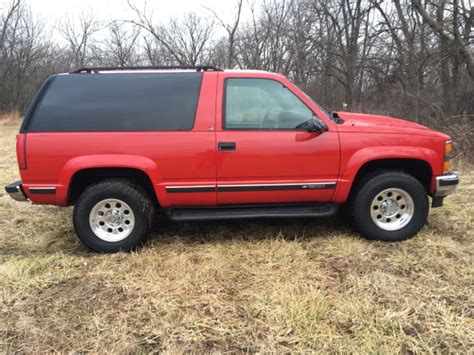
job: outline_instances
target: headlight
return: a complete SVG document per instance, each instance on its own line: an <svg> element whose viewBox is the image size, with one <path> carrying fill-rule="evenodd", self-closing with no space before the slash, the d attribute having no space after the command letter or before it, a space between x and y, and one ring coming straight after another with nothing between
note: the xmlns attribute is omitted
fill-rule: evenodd
<svg viewBox="0 0 474 355"><path fill-rule="evenodd" d="M443 173L444 174L451 172L452 168L453 148L452 141L446 141L445 144L444 154Z"/></svg>

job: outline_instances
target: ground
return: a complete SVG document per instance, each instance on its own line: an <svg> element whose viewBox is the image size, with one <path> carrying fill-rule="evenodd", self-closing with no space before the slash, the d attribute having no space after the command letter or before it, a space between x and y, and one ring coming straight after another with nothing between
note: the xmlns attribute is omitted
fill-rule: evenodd
<svg viewBox="0 0 474 355"><path fill-rule="evenodd" d="M15 202L0 190L0 352L115 352L254 351L313 351L370 353L453 352L474 352L474 204L474 172L464 167L459 191L447 199L444 207L431 211L428 225L413 239L399 243L370 242L360 238L341 217L330 219L292 219L227 222L173 223L164 221L145 247L135 252L104 255L91 252L81 245L75 236L71 222L72 209ZM0 127L0 186L19 179L14 150L17 124L5 121Z"/></svg>

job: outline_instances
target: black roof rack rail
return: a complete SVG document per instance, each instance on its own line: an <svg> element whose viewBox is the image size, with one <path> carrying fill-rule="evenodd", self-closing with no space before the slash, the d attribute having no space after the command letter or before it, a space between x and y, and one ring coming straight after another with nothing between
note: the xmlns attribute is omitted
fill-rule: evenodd
<svg viewBox="0 0 474 355"><path fill-rule="evenodd" d="M117 67L85 67L74 70L69 73L71 74L75 74L90 73L102 71L118 71L122 70L126 71L133 70L185 70L208 71L222 71L222 69L217 68L213 66L201 65L197 65L195 66L139 66Z"/></svg>

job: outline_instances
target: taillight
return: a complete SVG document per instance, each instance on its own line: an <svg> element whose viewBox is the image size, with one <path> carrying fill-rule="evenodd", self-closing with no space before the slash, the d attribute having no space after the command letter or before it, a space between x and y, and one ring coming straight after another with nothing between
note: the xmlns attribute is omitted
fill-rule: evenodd
<svg viewBox="0 0 474 355"><path fill-rule="evenodd" d="M445 144L444 155L443 170L443 174L445 174L451 172L452 168L453 148L452 141L446 141Z"/></svg>
<svg viewBox="0 0 474 355"><path fill-rule="evenodd" d="M16 146L17 158L18 164L20 169L25 169L27 168L26 159L26 134L19 134L17 135Z"/></svg>

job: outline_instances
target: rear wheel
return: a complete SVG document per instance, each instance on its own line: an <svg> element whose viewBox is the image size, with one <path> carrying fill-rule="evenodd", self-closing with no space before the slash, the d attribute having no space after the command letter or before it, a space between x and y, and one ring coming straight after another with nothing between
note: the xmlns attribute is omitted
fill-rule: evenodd
<svg viewBox="0 0 474 355"><path fill-rule="evenodd" d="M427 220L429 209L427 193L424 187L417 179L410 175L402 172L381 172L364 178L356 185L350 204L350 209L354 225L364 237L375 240L392 241L399 241L413 237L423 226Z"/></svg>
<svg viewBox="0 0 474 355"><path fill-rule="evenodd" d="M90 186L84 191L75 205L73 219L74 226L79 239L88 247L99 252L107 252L128 251L135 248L145 241L149 232L154 212L154 207L146 193L140 187L121 181L106 181Z"/></svg>

